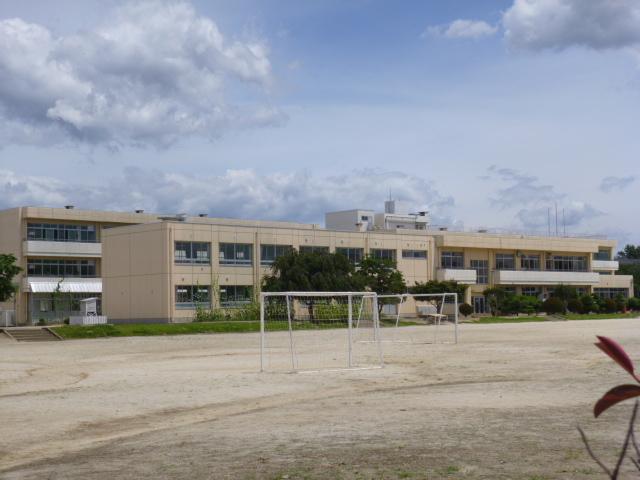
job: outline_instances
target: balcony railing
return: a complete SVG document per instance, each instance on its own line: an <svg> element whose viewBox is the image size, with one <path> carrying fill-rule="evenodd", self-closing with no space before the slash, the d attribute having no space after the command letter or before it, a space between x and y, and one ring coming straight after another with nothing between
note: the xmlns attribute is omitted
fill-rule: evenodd
<svg viewBox="0 0 640 480"><path fill-rule="evenodd" d="M619 262L614 260L592 260L592 270L609 271L617 271L619 268Z"/></svg>
<svg viewBox="0 0 640 480"><path fill-rule="evenodd" d="M600 276L597 272L579 271L562 271L540 270L495 270L493 279L495 284L510 285L551 285L555 284L574 285L594 285L599 283Z"/></svg>
<svg viewBox="0 0 640 480"><path fill-rule="evenodd" d="M462 284L473 284L477 283L477 273L475 269L460 269L442 268L437 269L437 281L455 281Z"/></svg>
<svg viewBox="0 0 640 480"><path fill-rule="evenodd" d="M86 242L64 242L50 241L28 240L23 242L23 254L27 256L67 257L79 257L92 258L101 257L102 243Z"/></svg>

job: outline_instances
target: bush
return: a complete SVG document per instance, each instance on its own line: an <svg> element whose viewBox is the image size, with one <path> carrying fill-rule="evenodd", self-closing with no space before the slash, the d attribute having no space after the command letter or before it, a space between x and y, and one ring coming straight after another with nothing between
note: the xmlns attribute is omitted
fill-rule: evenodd
<svg viewBox="0 0 640 480"><path fill-rule="evenodd" d="M599 309L597 304L594 299L591 295L584 295L580 297L580 301L582 305L582 313L587 314L593 312L597 312Z"/></svg>
<svg viewBox="0 0 640 480"><path fill-rule="evenodd" d="M626 298L622 295L618 295L615 299L616 311L620 312L624 312L626 310L627 302Z"/></svg>
<svg viewBox="0 0 640 480"><path fill-rule="evenodd" d="M230 315L223 310L219 309L206 310L202 309L198 309L194 318L194 322L209 322L229 320Z"/></svg>
<svg viewBox="0 0 640 480"><path fill-rule="evenodd" d="M260 319L260 304L257 302L252 302L239 308L231 310L231 314L230 319L234 321L255 321Z"/></svg>
<svg viewBox="0 0 640 480"><path fill-rule="evenodd" d="M44 318L40 318L37 323L37 325L42 326L46 325L46 320Z"/></svg>
<svg viewBox="0 0 640 480"><path fill-rule="evenodd" d="M63 322L65 325L69 325L70 324L70 320L69 318L65 318Z"/></svg>
<svg viewBox="0 0 640 480"><path fill-rule="evenodd" d="M568 300L567 304L567 308L570 312L575 313L584 313L584 307L580 299L578 298L572 298Z"/></svg>
<svg viewBox="0 0 640 480"><path fill-rule="evenodd" d="M463 303L459 305L459 311L462 315L466 317L474 313L474 309L473 308L470 304L466 303Z"/></svg>
<svg viewBox="0 0 640 480"><path fill-rule="evenodd" d="M603 303L603 308L602 308L605 313L615 313L617 310L617 306L615 300L611 299L605 299Z"/></svg>
<svg viewBox="0 0 640 480"><path fill-rule="evenodd" d="M555 314L565 314L565 307L564 302L560 299L556 297L551 297L543 303L543 308L546 313L550 315Z"/></svg>
<svg viewBox="0 0 640 480"><path fill-rule="evenodd" d="M634 297L632 297L627 300L627 308L631 310L636 311L640 310L640 298Z"/></svg>

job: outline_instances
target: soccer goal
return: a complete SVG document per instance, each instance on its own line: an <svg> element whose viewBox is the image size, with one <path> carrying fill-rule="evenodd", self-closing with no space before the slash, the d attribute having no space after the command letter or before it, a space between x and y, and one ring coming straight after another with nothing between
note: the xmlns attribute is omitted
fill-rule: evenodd
<svg viewBox="0 0 640 480"><path fill-rule="evenodd" d="M434 293L432 294L412 294L378 295L378 301L381 307L381 325L392 328L388 334L385 328L384 338L390 341L399 342L422 343L458 343L458 293Z"/></svg>
<svg viewBox="0 0 640 480"><path fill-rule="evenodd" d="M384 365L380 337L377 298L376 293L366 292L265 292L260 294L260 371L312 371L338 369L375 368Z"/></svg>

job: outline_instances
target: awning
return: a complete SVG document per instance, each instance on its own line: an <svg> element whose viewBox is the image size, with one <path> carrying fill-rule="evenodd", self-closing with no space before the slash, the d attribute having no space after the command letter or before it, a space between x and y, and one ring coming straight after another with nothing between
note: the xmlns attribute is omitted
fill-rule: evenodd
<svg viewBox="0 0 640 480"><path fill-rule="evenodd" d="M91 281L71 281L65 280L61 282L43 281L37 281L29 280L28 282L31 293L51 293L56 291L60 284L60 292L71 293L102 293L102 283L100 279L91 279Z"/></svg>

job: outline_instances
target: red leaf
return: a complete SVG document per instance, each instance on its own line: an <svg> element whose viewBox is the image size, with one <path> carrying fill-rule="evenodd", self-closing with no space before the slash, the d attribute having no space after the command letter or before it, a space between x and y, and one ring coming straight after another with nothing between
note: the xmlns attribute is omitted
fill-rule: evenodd
<svg viewBox="0 0 640 480"><path fill-rule="evenodd" d="M594 406L594 416L597 417L603 412L612 406L622 401L632 398L640 396L640 386L629 384L617 386L607 392Z"/></svg>
<svg viewBox="0 0 640 480"><path fill-rule="evenodd" d="M638 381L640 382L640 379L635 375L633 362L622 347L615 341L607 337L597 336L599 342L594 344L610 357Z"/></svg>

